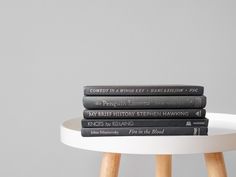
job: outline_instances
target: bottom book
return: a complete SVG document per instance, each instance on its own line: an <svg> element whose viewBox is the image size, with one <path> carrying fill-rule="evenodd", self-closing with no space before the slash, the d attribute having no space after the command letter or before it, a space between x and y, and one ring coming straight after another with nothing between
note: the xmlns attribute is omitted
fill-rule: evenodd
<svg viewBox="0 0 236 177"><path fill-rule="evenodd" d="M81 133L82 136L85 137L105 136L166 136L171 135L169 136L191 135L195 135L193 136L200 135L207 135L208 133L208 128L206 127L135 127L128 127L124 128L82 128Z"/></svg>

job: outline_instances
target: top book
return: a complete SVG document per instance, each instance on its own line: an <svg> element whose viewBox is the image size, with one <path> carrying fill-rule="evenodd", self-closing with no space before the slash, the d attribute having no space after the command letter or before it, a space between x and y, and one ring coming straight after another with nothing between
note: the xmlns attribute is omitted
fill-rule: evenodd
<svg viewBox="0 0 236 177"><path fill-rule="evenodd" d="M101 86L97 85L99 86L84 86L84 95L89 96L199 96L203 95L204 90L204 86L188 85L122 85L124 86L118 85L113 85Z"/></svg>

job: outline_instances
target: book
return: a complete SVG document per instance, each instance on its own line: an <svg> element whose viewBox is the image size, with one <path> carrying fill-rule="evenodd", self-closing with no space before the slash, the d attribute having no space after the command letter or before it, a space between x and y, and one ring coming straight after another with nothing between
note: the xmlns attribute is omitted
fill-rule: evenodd
<svg viewBox="0 0 236 177"><path fill-rule="evenodd" d="M165 109L198 108L204 108L206 105L206 97L204 96L118 96L114 97L106 96L84 96L83 99L83 104L86 109L159 109L157 108L162 109L161 108Z"/></svg>
<svg viewBox="0 0 236 177"><path fill-rule="evenodd" d="M206 109L141 109L139 110L85 110L83 111L83 115L85 119L106 119L123 118L121 119L134 118L136 119L141 118L175 118L173 119L182 118L204 118L206 113Z"/></svg>
<svg viewBox="0 0 236 177"><path fill-rule="evenodd" d="M207 135L208 129L207 127L135 127L131 127L127 128L128 127L124 128L82 128L81 133L82 136L85 137L105 136L164 136L171 135L175 136L184 135Z"/></svg>
<svg viewBox="0 0 236 177"><path fill-rule="evenodd" d="M81 123L83 128L98 128L119 127L207 127L208 125L208 119L206 118L202 119L82 119Z"/></svg>
<svg viewBox="0 0 236 177"><path fill-rule="evenodd" d="M89 96L130 96L132 95L141 96L139 95L146 96L150 95L155 96L184 96L199 96L203 95L204 90L204 86L188 85L148 85L144 86L138 85L134 85L114 86L109 85L107 86L84 86L84 95Z"/></svg>

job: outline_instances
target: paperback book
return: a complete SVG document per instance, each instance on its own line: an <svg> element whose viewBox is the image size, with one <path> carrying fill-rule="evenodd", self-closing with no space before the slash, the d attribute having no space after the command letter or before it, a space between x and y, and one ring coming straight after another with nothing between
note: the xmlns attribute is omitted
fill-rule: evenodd
<svg viewBox="0 0 236 177"><path fill-rule="evenodd" d="M157 85L159 86L151 85L143 86L139 85L131 86L117 86L113 85L115 86L85 86L84 89L84 95L91 96L132 96L130 95L137 96L141 96L139 95L148 96L146 95L155 96L163 96L167 95L168 96L173 95L178 96L182 95L183 96L198 96L203 95L204 87L200 86L190 85Z"/></svg>
<svg viewBox="0 0 236 177"><path fill-rule="evenodd" d="M85 128L97 128L120 127L207 127L208 125L208 119L204 118L205 119L124 119L126 120L118 119L82 119L82 127Z"/></svg>
<svg viewBox="0 0 236 177"><path fill-rule="evenodd" d="M86 137L103 136L161 136L174 135L178 136L183 135L185 136L190 135L194 136L201 135L207 135L208 129L207 127L138 127L134 128L130 127L125 127L127 128L82 128L81 132L82 136Z"/></svg>
<svg viewBox="0 0 236 177"><path fill-rule="evenodd" d="M118 119L137 118L135 119L142 118L175 118L173 119L182 118L204 118L206 113L205 109L138 109L140 110L135 109L133 110L84 110L83 115L85 119Z"/></svg>
<svg viewBox="0 0 236 177"><path fill-rule="evenodd" d="M165 109L181 109L188 108L197 109L195 108L201 109L205 107L206 103L206 97L204 96L121 96L113 97L105 96L107 97L101 96L92 96L94 97L88 96L84 96L83 99L83 103L85 108L88 109L158 109L156 108Z"/></svg>

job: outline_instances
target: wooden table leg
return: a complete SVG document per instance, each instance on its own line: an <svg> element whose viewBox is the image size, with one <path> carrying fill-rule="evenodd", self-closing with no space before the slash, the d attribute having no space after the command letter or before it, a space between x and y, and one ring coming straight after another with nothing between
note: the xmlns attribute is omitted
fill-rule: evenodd
<svg viewBox="0 0 236 177"><path fill-rule="evenodd" d="M115 153L104 153L101 164L100 177L118 177L119 167L121 154Z"/></svg>
<svg viewBox="0 0 236 177"><path fill-rule="evenodd" d="M171 177L172 173L172 155L156 155L156 177Z"/></svg>
<svg viewBox="0 0 236 177"><path fill-rule="evenodd" d="M206 165L208 170L208 177L227 177L226 169L224 161L223 153L222 152L218 152L216 153L206 153L205 156Z"/></svg>

